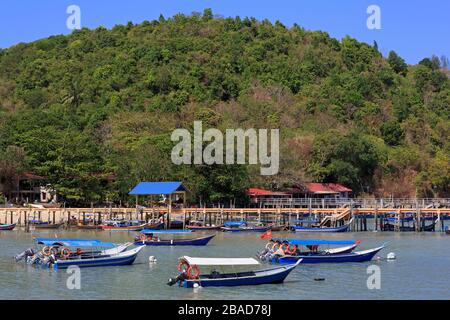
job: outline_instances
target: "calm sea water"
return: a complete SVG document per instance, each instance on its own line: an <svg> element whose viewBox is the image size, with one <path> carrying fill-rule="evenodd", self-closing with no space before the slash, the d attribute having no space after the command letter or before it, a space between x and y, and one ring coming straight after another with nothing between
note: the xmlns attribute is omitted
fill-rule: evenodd
<svg viewBox="0 0 450 320"><path fill-rule="evenodd" d="M12 256L32 246L32 238L37 236L48 237L62 237L95 238L118 243L130 241L135 233L117 232L87 231L41 231L30 234L22 231L0 232L0 299L217 299L221 300L238 299L438 299L450 299L450 236L440 233L420 233L363 232L325 235L304 235L289 233L278 233L277 237L290 237L348 239L362 240L361 248L371 248L389 241L389 246L378 254L384 259L389 252L395 252L398 260L392 261L381 260L364 263L301 265L292 272L283 284L239 287L204 288L190 289L166 286L167 279L177 274L177 258L184 255L207 257L251 257L264 246L265 241L259 240L259 234L247 233L219 233L206 247L144 247L134 265L129 266L81 269L81 290L67 290L66 281L70 275L64 270L42 269L13 261ZM368 290L367 285L367 267L374 263L381 268L381 290ZM152 264L148 262L149 256L156 256L157 262ZM325 281L314 281L314 278L325 278Z"/></svg>

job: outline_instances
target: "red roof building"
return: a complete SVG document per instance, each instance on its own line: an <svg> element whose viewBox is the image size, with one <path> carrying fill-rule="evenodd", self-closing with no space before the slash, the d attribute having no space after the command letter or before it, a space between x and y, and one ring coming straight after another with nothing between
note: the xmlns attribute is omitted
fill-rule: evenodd
<svg viewBox="0 0 450 320"><path fill-rule="evenodd" d="M292 194L294 194L294 197L317 198L347 198L352 191L353 190L341 184L335 183L305 183L295 187L291 189Z"/></svg>
<svg viewBox="0 0 450 320"><path fill-rule="evenodd" d="M250 197L252 205L253 204L257 204L265 200L265 199L284 198L291 198L292 194L285 192L277 192L259 188L250 188L246 190L247 193Z"/></svg>
<svg viewBox="0 0 450 320"><path fill-rule="evenodd" d="M350 189L340 184L334 183L306 183L305 185L308 191L308 192L318 194L322 193L329 194L347 192L352 192L352 189Z"/></svg>

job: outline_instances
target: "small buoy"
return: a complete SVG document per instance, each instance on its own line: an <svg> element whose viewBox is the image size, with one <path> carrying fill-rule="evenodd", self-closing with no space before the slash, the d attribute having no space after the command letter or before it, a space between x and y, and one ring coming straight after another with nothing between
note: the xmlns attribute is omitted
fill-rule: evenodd
<svg viewBox="0 0 450 320"><path fill-rule="evenodd" d="M390 260L395 260L396 258L396 256L394 252L390 252L389 254L388 252L387 259Z"/></svg>
<svg viewBox="0 0 450 320"><path fill-rule="evenodd" d="M149 256L149 263L155 263L157 260L154 256Z"/></svg>
<svg viewBox="0 0 450 320"><path fill-rule="evenodd" d="M198 283L194 283L193 286L193 288L198 288L199 286L199 284Z"/></svg>

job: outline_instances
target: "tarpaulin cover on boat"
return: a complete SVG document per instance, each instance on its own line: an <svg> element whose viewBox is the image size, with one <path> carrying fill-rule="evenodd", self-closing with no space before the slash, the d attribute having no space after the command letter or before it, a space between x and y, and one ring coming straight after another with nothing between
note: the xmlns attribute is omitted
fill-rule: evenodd
<svg viewBox="0 0 450 320"><path fill-rule="evenodd" d="M403 222L401 221L405 222L409 222L414 221L414 218L413 217L409 217L401 218L400 219L396 217L390 217L386 219L388 220L386 221L392 222L396 222L398 221Z"/></svg>
<svg viewBox="0 0 450 320"><path fill-rule="evenodd" d="M252 258L196 258L187 256L183 256L183 257L179 259L187 261L190 265L205 266L229 266L250 265L259 265L259 263L256 259Z"/></svg>
<svg viewBox="0 0 450 320"><path fill-rule="evenodd" d="M91 239L72 239L52 238L34 238L38 244L42 244L48 246L56 246L79 247L114 247L114 244L109 242L103 242L99 240Z"/></svg>
<svg viewBox="0 0 450 320"><path fill-rule="evenodd" d="M289 244L298 245L348 245L352 245L356 243L354 240L334 240L312 239L287 239L275 238L271 240L273 241L288 242Z"/></svg>
<svg viewBox="0 0 450 320"><path fill-rule="evenodd" d="M223 224L228 227L235 226L240 226L248 224L244 221L227 221Z"/></svg>
<svg viewBox="0 0 450 320"><path fill-rule="evenodd" d="M190 233L193 231L188 229L186 230L167 230L149 229L144 229L140 232L143 234L158 234L156 233L163 234L175 234Z"/></svg>

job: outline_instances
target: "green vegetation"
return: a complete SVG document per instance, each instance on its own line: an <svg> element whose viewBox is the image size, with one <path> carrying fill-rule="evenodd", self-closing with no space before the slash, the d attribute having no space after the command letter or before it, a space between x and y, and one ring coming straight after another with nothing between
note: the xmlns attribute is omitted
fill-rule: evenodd
<svg viewBox="0 0 450 320"><path fill-rule="evenodd" d="M183 180L193 193L193 201L217 202L243 199L243 188L252 185L281 186L294 182L308 181L340 182L350 186L359 193L368 192L381 196L450 196L450 80L438 58L424 59L417 65L409 66L393 51L384 59L377 48L348 37L340 41L329 37L328 33L307 31L296 25L289 29L279 22L259 21L252 18L214 18L209 9L204 14L178 15L136 25L117 25L111 31L104 28L78 30L67 36L55 36L27 44L20 44L0 51L0 178L4 182L26 169L46 177L65 198L75 203L87 203L102 199L127 200L127 193L134 184L143 180ZM171 163L170 154L173 144L170 140L171 131L178 127L192 128L193 120L202 120L209 125L221 128L281 128L281 171L278 176L263 177L251 166L176 166Z"/></svg>

